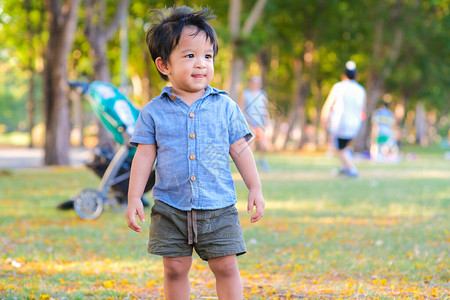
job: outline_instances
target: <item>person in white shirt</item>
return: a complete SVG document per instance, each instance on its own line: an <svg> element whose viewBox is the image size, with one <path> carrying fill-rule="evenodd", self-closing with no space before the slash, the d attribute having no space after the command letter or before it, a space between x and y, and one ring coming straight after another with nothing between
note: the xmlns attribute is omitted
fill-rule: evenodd
<svg viewBox="0 0 450 300"><path fill-rule="evenodd" d="M348 61L345 67L345 71L342 76L342 80L334 85L331 90L322 109L321 116L322 125L329 130L333 137L337 151L337 155L342 164L341 174L351 177L358 177L358 171L352 161L350 153L350 142L358 135L361 125L364 111L366 95L365 89L361 85L355 81L357 71L355 62Z"/></svg>

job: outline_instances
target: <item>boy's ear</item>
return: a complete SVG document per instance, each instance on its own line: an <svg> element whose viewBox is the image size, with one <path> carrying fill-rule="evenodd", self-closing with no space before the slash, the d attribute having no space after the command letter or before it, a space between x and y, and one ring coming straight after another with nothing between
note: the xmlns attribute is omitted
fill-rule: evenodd
<svg viewBox="0 0 450 300"><path fill-rule="evenodd" d="M161 57L159 57L155 60L155 64L157 68L159 71L160 72L165 75L169 75L170 72L167 66L163 61Z"/></svg>

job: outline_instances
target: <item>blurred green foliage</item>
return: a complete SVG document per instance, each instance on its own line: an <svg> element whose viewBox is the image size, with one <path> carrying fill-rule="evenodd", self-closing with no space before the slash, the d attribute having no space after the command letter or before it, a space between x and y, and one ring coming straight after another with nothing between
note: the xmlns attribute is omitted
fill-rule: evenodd
<svg viewBox="0 0 450 300"><path fill-rule="evenodd" d="M333 84L339 79L344 63L349 59L355 60L360 71L359 79L364 86L375 76L383 76L386 66L392 68L382 87L384 92L391 95L394 103L406 98L407 109L413 109L418 101L424 102L428 110L449 115L450 57L450 40L447 35L450 22L450 0L417 1L413 0L363 0L359 1L341 0L268 0L263 13L250 35L240 37L236 52L245 59L247 68L240 80L244 81L264 66L266 89L271 100L285 116L293 106L293 96L297 83L294 74L294 59L304 62L301 80L311 82L311 87L306 104L311 109L321 105ZM45 46L48 38L48 14L43 0L30 1L0 1L0 62L2 70L0 77L0 124L6 124L9 130L23 129L29 82L33 76L36 83L36 118L38 123L42 118L42 88L40 84ZM153 8L161 8L174 5L207 6L214 10L217 18L211 22L219 35L220 49L216 61L216 73L212 85L222 89L228 88L232 51L229 29L229 12L230 0L179 1L135 0L130 3L128 22L129 58L126 74L134 87L136 79L149 78L141 83L149 86L149 95L140 96L132 95L140 106L157 94L166 83L160 79L147 53L145 42L145 30L151 21L149 11ZM82 4L79 10L79 23L72 52L68 59L68 79L93 80L93 55L84 35L86 13ZM108 44L108 56L113 84L120 84L120 36L118 31ZM256 1L241 1L241 25L242 27ZM391 60L392 45L396 39L398 30L402 35L401 49L397 59ZM106 17L114 15L118 0L106 0ZM377 23L382 25L382 36L375 45ZM312 48L311 56L306 58L306 47ZM381 56L377 57L374 53L377 46Z"/></svg>

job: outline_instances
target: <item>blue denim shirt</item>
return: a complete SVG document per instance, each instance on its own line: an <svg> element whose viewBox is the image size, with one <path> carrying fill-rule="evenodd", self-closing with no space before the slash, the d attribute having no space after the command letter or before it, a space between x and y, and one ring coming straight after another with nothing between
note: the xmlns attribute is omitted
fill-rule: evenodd
<svg viewBox="0 0 450 300"><path fill-rule="evenodd" d="M171 94L171 87L165 87L160 95L148 103L141 111L132 137L130 141L131 145L144 144L155 144L157 149L156 170L156 182L152 192L154 198L178 209L188 211L192 209L205 210L219 209L235 204L237 200L234 184L231 174L229 157L230 145L242 138L249 140L252 136L244 116L236 103L226 95L227 93L208 86L203 96L190 106L176 96Z"/></svg>

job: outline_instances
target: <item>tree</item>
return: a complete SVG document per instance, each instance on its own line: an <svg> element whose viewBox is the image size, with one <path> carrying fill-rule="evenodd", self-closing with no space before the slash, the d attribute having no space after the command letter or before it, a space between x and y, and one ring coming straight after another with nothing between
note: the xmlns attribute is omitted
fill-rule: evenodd
<svg viewBox="0 0 450 300"><path fill-rule="evenodd" d="M267 0L258 0L253 7L248 17L241 30L240 24L241 0L230 0L229 18L230 26L231 39L233 55L231 63L231 69L229 93L231 98L236 100L238 96L238 84L241 79L241 73L245 66L244 58L242 56L239 52L239 48L244 38L245 38L251 33L253 28L262 15Z"/></svg>
<svg viewBox="0 0 450 300"><path fill-rule="evenodd" d="M129 0L120 0L114 16L108 26L106 23L107 6L106 0L86 0L86 21L85 34L92 48L92 52L94 57L94 78L99 81L110 82L111 78L107 55L107 43L112 37L119 27L120 23L124 21L128 13ZM108 134L106 129L97 120L98 132L98 145L103 148L114 148L114 143Z"/></svg>
<svg viewBox="0 0 450 300"><path fill-rule="evenodd" d="M107 9L105 0L86 0L85 6L86 8L86 21L85 34L92 48L92 52L94 57L94 75L95 79L107 82L111 82L111 76L108 63L107 54L107 43L112 37L119 27L120 23L127 15L129 0L120 0L119 5L118 5L114 16L108 25L106 23L106 15Z"/></svg>
<svg viewBox="0 0 450 300"><path fill-rule="evenodd" d="M417 13L417 2L410 4L408 0L396 0L392 5L386 7L387 3L384 2L375 4L371 2L369 4L378 9L374 9L372 17L376 19L374 28L373 41L370 45L372 46L372 52L368 70L366 90L367 94L366 103L366 115L370 117L373 112L376 108L379 101L382 97L386 82L397 64L399 59L404 42L405 31L409 24L413 15ZM366 118L363 122L358 136L353 143L356 151L367 151L370 147L370 118Z"/></svg>
<svg viewBox="0 0 450 300"><path fill-rule="evenodd" d="M393 103L403 111L414 109L419 112L425 110L429 112L438 111L435 123L440 126L442 120L446 119L450 110L449 99L450 71L450 59L448 53L450 44L445 23L450 21L450 17L446 0L430 2L424 2L417 3L418 7L415 16L405 33L405 43L396 68L386 82L386 92L393 95ZM400 126L404 125L404 114L397 120ZM415 113L415 118L427 115ZM416 120L417 124L422 124L425 122Z"/></svg>
<svg viewBox="0 0 450 300"><path fill-rule="evenodd" d="M38 75L41 75L43 67L42 60L44 49L44 37L46 34L43 29L45 22L45 9L43 1L35 1L25 0L22 6L10 1L6 2L0 3L0 43L2 46L0 60L7 64L1 68L6 75L0 84L5 90L9 90L4 94L0 90L0 102L6 101L0 106L0 115L1 123L6 124L9 130L22 130L27 129L31 137L31 130L36 122L38 122L41 116L41 110L35 110L41 105L41 92L40 79ZM18 40L13 37L24 37ZM29 145L32 146L32 138ZM12 70L8 70L11 66Z"/></svg>
<svg viewBox="0 0 450 300"><path fill-rule="evenodd" d="M368 118L375 104L386 93L391 94L396 105L403 101L405 111L414 111L418 102L424 103L425 117L431 112L437 112L436 123L448 116L450 65L448 51L449 0L422 1L418 0L361 1L339 0L312 0L308 1L284 0L202 0L179 1L137 0L130 2L129 33L129 45L130 55L127 69L133 86L133 99L143 105L166 84L159 77L150 59L144 41L149 9L173 5L210 6L218 17L212 21L220 40L220 52L215 61L216 74L212 84L220 89L230 85L231 95L236 98L239 81L256 71L261 71L271 103L276 111L276 131L285 133L287 124L292 124L291 128L302 128L307 124L317 124L317 114L333 83L339 80L345 61L352 59L356 61L359 71L359 81L366 87L368 98ZM86 11L82 11L75 39L77 47L69 58L57 47L71 36L49 29L38 30L52 14L43 14L41 6L45 2L48 8L58 5L60 14L68 18L69 7L80 0L38 1L25 0L23 5L10 1L0 1L0 42L2 46L0 53L1 64L8 70L8 76L0 75L0 120L10 128L24 130L26 102L39 104L41 86L35 74L36 99L32 99L32 67L39 74L42 64L43 43L50 37L45 62L45 105L46 123L51 135L66 127L60 137L47 137L50 144L69 139L69 119L64 111L62 121L55 119L53 108L67 110L68 102L60 103L53 88L58 87L60 93L65 94L64 80L54 80L65 77L65 69L51 73L50 69L63 66L67 57L69 72L73 70L73 77L77 77L77 72L90 75L94 78L119 83L120 38L113 32L108 40L98 36L96 30L115 32L110 28L118 14L124 12L122 0L86 0ZM368 148L369 122L362 129L359 149ZM60 31L67 30L67 19L54 17ZM91 30L88 44L80 27ZM57 151L56 146L46 146L46 152ZM294 147L302 147L304 139L295 142ZM29 113L29 124L34 123ZM58 34L61 41L55 44ZM94 55L87 55L90 49Z"/></svg>
<svg viewBox="0 0 450 300"><path fill-rule="evenodd" d="M58 0L47 0L46 4L50 15L49 24L49 38L45 57L44 80L44 92L45 96L44 103L44 113L46 122L46 139L44 148L45 152L44 165L65 165L69 164L70 133L70 117L68 99L68 86L66 80L67 65L66 60L72 45L74 33L76 29L78 13L79 0L68 0L63 4Z"/></svg>
<svg viewBox="0 0 450 300"><path fill-rule="evenodd" d="M300 129L300 140L295 144L295 148L302 148L307 140L306 127L309 122L317 124L317 117L322 95L322 81L330 81L336 72L337 61L335 48L343 44L342 33L345 29L345 22L341 22L343 11L339 8L340 2L317 0L306 3L295 1L272 3L267 5L271 12L265 24L269 23L272 29L268 39L276 50L276 56L271 59L277 62L277 67L268 72L268 81L271 82L269 94L273 100L287 112L286 116L282 115L277 115L285 120L276 122L280 126L288 125L287 130L283 130L283 138L276 137L278 146L287 147L292 130ZM310 107L315 112L315 116L307 111ZM330 22L336 26L329 26ZM334 73L329 71L333 68Z"/></svg>
<svg viewBox="0 0 450 300"><path fill-rule="evenodd" d="M40 2L38 7L34 12L31 4L31 0L25 0L24 7L26 11L26 38L28 45L28 57L27 68L29 72L29 83L28 98L26 107L27 111L27 120L28 130L30 138L29 146L30 148L34 146L32 133L35 123L36 93L36 76L38 72L36 69L35 62L36 58L42 55L34 46L33 40L35 36L39 36L39 33L43 31L42 27L44 23L40 18L38 22L33 22L34 16L37 10L39 16L43 15L44 8Z"/></svg>

